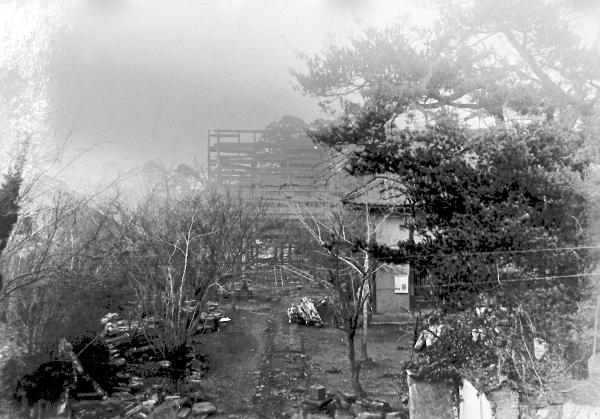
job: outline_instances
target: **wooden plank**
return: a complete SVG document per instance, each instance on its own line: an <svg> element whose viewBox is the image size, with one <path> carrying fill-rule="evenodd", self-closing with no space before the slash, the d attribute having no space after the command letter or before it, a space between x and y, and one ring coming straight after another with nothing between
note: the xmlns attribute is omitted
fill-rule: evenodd
<svg viewBox="0 0 600 419"><path fill-rule="evenodd" d="M221 129L214 129L213 131L216 133L235 133L256 134L264 134L265 131L263 130L242 129L241 130Z"/></svg>
<svg viewBox="0 0 600 419"><path fill-rule="evenodd" d="M313 169L315 168L309 167L302 167L280 166L256 166L257 172L263 172L268 173L271 171L276 171L292 175L296 174L301 175L305 175L309 174L314 177L320 177L324 171L318 170Z"/></svg>
<svg viewBox="0 0 600 419"><path fill-rule="evenodd" d="M243 162L238 163L226 162L222 162L220 166L223 169L235 169L250 170L254 170L254 169L250 164L250 163L246 164Z"/></svg>
<svg viewBox="0 0 600 419"><path fill-rule="evenodd" d="M214 152L218 151L222 153L254 153L255 151L261 149L252 143L244 143L220 142L219 144L215 144L211 146L211 151Z"/></svg>
<svg viewBox="0 0 600 419"><path fill-rule="evenodd" d="M236 182L243 181L246 183L254 183L254 180L245 176L238 176L230 174L224 174L218 177L222 181L224 181L229 182L234 181Z"/></svg>
<svg viewBox="0 0 600 419"><path fill-rule="evenodd" d="M219 133L217 134L211 134L209 139L213 140L217 140L217 142L224 142L223 140L231 141L232 139L236 140L240 137L238 133Z"/></svg>
<svg viewBox="0 0 600 419"><path fill-rule="evenodd" d="M250 166L254 164L253 160L252 159L244 158L228 158L226 159L222 159L220 163L221 165L226 164L242 164ZM214 159L210 161L210 165L214 167L218 165L220 161Z"/></svg>
<svg viewBox="0 0 600 419"><path fill-rule="evenodd" d="M277 159L286 160L294 158L313 158L317 161L321 161L325 160L320 153L314 153L309 150L301 148L297 149L285 149L281 150L277 149L271 150L266 150L261 147L256 149L260 151L257 153L257 158L263 157L268 158L273 158Z"/></svg>
<svg viewBox="0 0 600 419"><path fill-rule="evenodd" d="M207 149L208 147L207 160L208 158L207 173L208 179L211 179L212 177L211 166L211 157L210 148L211 144L210 137L210 130L209 128L208 132Z"/></svg>

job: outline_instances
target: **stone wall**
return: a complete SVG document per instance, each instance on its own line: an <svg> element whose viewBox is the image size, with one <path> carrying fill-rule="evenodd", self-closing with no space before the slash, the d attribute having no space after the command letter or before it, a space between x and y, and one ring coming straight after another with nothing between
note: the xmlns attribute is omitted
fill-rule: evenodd
<svg viewBox="0 0 600 419"><path fill-rule="evenodd" d="M488 394L479 393L473 385L464 379L460 387L448 382L429 382L416 378L408 373L409 393L409 407L411 419L508 419L600 419L600 401L584 388L596 384L588 382L581 382L578 387L580 391L571 395L570 399L563 403L542 407L535 407L520 400L519 393L509 388L503 387Z"/></svg>
<svg viewBox="0 0 600 419"><path fill-rule="evenodd" d="M458 390L452 383L444 382L429 382L413 377L408 373L409 401L409 414L411 419L456 419L458 410L457 406L458 396Z"/></svg>

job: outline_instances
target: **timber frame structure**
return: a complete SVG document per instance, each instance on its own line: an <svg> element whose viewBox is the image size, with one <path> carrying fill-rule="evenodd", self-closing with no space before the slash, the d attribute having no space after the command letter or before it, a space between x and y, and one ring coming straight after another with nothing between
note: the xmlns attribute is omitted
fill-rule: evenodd
<svg viewBox="0 0 600 419"><path fill-rule="evenodd" d="M337 182L328 163L326 152L318 147L305 135L292 135L288 137L268 138L264 130L252 130L208 129L208 179L217 189L228 190L242 197L249 197L262 200L268 213L274 220L274 227L265 236L260 238L270 249L271 264L291 264L314 276L318 274L320 248L312 242L298 221L298 212L307 207L318 213L320 208L325 209L340 202L347 190Z"/></svg>
<svg viewBox="0 0 600 419"><path fill-rule="evenodd" d="M405 219L410 216L405 198L393 192L393 177L386 180L379 178L363 182L361 186L351 185L336 172L325 149L320 149L305 135L293 135L268 138L265 130L217 130L208 130L208 178L218 189L227 190L245 197L262 200L274 221L274 227L260 238L269 250L271 264L280 266L279 271L280 278L283 271L297 271L312 277L323 275L324 261L320 247L310 239L298 219L298 212L309 207L312 214L319 215L319 208L326 209L341 203L347 208L360 212L365 210L366 203L369 212L378 213L392 212L395 216ZM409 304L406 308L412 310L426 306L426 274L411 267L409 271ZM277 281L277 269L274 276Z"/></svg>

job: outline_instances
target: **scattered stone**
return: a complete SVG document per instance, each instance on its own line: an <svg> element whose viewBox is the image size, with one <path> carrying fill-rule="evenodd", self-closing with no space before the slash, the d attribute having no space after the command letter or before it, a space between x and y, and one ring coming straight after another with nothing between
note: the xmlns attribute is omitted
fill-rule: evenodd
<svg viewBox="0 0 600 419"><path fill-rule="evenodd" d="M179 402L179 398L173 399L165 401L154 410L148 417L148 419L177 419L177 415L179 408L180 404Z"/></svg>
<svg viewBox="0 0 600 419"><path fill-rule="evenodd" d="M387 413L392 411L391 407L388 402L382 401L378 401L376 400L371 403L370 408L379 412Z"/></svg>
<svg viewBox="0 0 600 419"><path fill-rule="evenodd" d="M408 413L407 412L403 412L397 411L395 412L390 412L386 413L385 418L386 419L409 419Z"/></svg>
<svg viewBox="0 0 600 419"><path fill-rule="evenodd" d="M192 409L192 415L195 416L211 415L217 411L217 409L212 403L208 402L199 402L201 403L197 403L193 404Z"/></svg>
<svg viewBox="0 0 600 419"><path fill-rule="evenodd" d="M167 360L162 360L158 362L159 366L165 368L169 368L171 366L171 362Z"/></svg>
<svg viewBox="0 0 600 419"><path fill-rule="evenodd" d="M191 410L189 407L182 407L178 412L176 417L180 419L185 418L190 414Z"/></svg>

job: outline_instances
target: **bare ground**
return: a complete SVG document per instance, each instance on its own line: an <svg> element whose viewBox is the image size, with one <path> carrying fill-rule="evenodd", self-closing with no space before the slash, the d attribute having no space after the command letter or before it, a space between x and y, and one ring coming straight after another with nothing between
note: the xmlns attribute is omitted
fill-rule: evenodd
<svg viewBox="0 0 600 419"><path fill-rule="evenodd" d="M318 384L325 386L328 391L342 390L347 392L351 389L344 332L333 327L318 328L288 324L286 308L303 296L317 296L320 292L318 287L291 283L284 287L274 288L266 284L253 290L256 298L236 303L234 308L230 302L220 306L221 310L233 320L216 334L200 336L198 351L208 355L211 367L202 386L208 397L217 406L221 417L244 417L273 418L286 416L298 410L311 385ZM399 407L400 399L399 387L401 374L401 362L410 356L408 352L397 350L397 340L400 334L396 326L375 326L370 329L369 356L374 361L363 368L361 381L369 396L386 401L393 407Z"/></svg>

